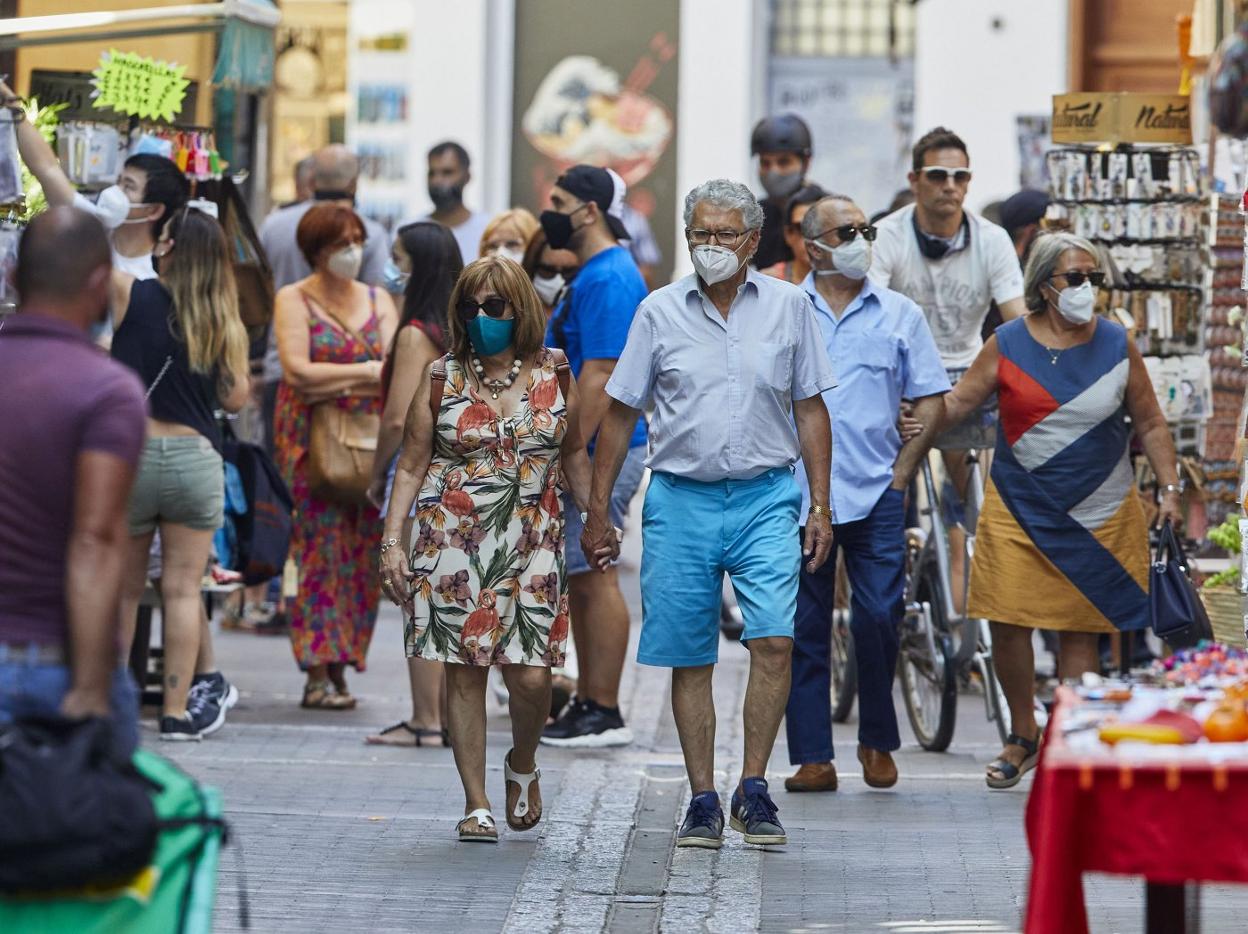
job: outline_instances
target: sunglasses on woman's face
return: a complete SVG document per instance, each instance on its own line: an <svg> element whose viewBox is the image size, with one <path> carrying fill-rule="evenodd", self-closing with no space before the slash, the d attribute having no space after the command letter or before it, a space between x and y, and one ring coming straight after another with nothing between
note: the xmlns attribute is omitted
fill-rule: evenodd
<svg viewBox="0 0 1248 934"><path fill-rule="evenodd" d="M460 318L466 322L476 318L481 310L490 318L501 318L506 312L509 302L505 299L497 296L487 298L480 303L470 298L464 298L459 301L456 307L456 311Z"/></svg>
<svg viewBox="0 0 1248 934"><path fill-rule="evenodd" d="M1100 287L1104 284L1106 277L1105 271L1094 271L1086 273L1079 271L1070 271L1070 272L1055 274L1052 278L1064 278L1068 286L1076 288L1080 286L1086 281L1090 282L1094 287Z"/></svg>

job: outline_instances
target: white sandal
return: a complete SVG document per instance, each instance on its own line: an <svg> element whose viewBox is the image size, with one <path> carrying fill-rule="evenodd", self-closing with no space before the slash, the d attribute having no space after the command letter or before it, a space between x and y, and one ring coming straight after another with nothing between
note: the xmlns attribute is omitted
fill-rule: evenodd
<svg viewBox="0 0 1248 934"><path fill-rule="evenodd" d="M498 834L494 818L490 811L484 808L478 808L466 815L457 825L457 830L460 842L485 842L498 843ZM489 832L483 833L479 832L475 833L465 831L464 826L467 822L476 819L478 828Z"/></svg>
<svg viewBox="0 0 1248 934"><path fill-rule="evenodd" d="M537 821L531 824L518 823L512 819L521 820L529 814L529 789L533 782L540 780L541 774L540 769L535 769L532 773L524 774L514 772L510 765L510 751L504 761L505 782L514 783L519 786L520 792L515 807L506 814L508 826L514 831L523 832L531 830L540 823L540 814Z"/></svg>

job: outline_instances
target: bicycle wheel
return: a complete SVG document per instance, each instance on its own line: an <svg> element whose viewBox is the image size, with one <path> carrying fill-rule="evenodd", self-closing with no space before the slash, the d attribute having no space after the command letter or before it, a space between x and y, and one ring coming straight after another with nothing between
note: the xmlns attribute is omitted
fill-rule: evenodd
<svg viewBox="0 0 1248 934"><path fill-rule="evenodd" d="M945 751L951 742L956 719L957 687L951 642L944 623L939 578L933 565L929 562L923 565L914 592L914 602L920 609L908 615L902 625L899 656L904 701L909 721L920 746L929 751Z"/></svg>
<svg viewBox="0 0 1248 934"><path fill-rule="evenodd" d="M837 608L833 613L831 646L832 720L837 723L845 723L851 712L856 698L857 682L857 670L850 624L850 610Z"/></svg>
<svg viewBox="0 0 1248 934"><path fill-rule="evenodd" d="M1008 705L1002 688L990 661L982 656L977 659L977 666L984 684L986 713L989 719L994 722L1003 747L1011 730L1011 719Z"/></svg>

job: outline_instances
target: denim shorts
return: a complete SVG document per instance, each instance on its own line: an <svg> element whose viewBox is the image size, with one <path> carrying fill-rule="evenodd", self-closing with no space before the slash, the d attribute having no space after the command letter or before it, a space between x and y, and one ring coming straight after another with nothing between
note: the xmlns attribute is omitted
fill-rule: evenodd
<svg viewBox="0 0 1248 934"><path fill-rule="evenodd" d="M174 523L198 530L214 531L222 525L224 518L224 470L222 458L206 437L195 436L152 437L147 439L129 503L128 521L131 536L151 533L160 522Z"/></svg>
<svg viewBox="0 0 1248 934"><path fill-rule="evenodd" d="M630 506L644 476L646 448L643 444L630 449L623 463L611 496L609 511L612 524L623 529ZM580 546L580 541L583 530L580 513L570 495L564 493L563 500L565 523L565 549L566 573L570 576L588 573L591 569Z"/></svg>
<svg viewBox="0 0 1248 934"><path fill-rule="evenodd" d="M728 573L745 623L742 641L766 637L793 638L801 557L798 529L802 497L790 467L779 467L750 480L701 482L653 471L644 504L641 578L643 617L637 659L642 664L664 667L701 666L717 662L723 574Z"/></svg>
<svg viewBox="0 0 1248 934"><path fill-rule="evenodd" d="M55 715L71 685L71 674L67 665L41 663L20 650L15 651L6 644L0 644L0 726L24 717ZM128 668L120 668L114 673L110 696L114 742L118 751L128 757L138 745L138 693Z"/></svg>

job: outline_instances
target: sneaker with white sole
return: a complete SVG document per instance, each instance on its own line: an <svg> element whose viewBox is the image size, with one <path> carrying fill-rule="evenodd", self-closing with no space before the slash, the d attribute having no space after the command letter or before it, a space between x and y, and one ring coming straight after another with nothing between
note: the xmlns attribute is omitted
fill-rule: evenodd
<svg viewBox="0 0 1248 934"><path fill-rule="evenodd" d="M633 733L625 724L618 708L607 708L590 700L575 699L556 722L545 728L541 738L541 743L552 746L570 748L602 748L627 745L633 742Z"/></svg>
<svg viewBox="0 0 1248 934"><path fill-rule="evenodd" d="M203 736L212 735L224 725L227 711L237 703L239 695L237 689L219 672L195 675L187 702L188 714Z"/></svg>
<svg viewBox="0 0 1248 934"><path fill-rule="evenodd" d="M160 741L191 742L199 742L203 736L188 712L187 716L180 718L169 716L162 716L159 723L159 737Z"/></svg>

